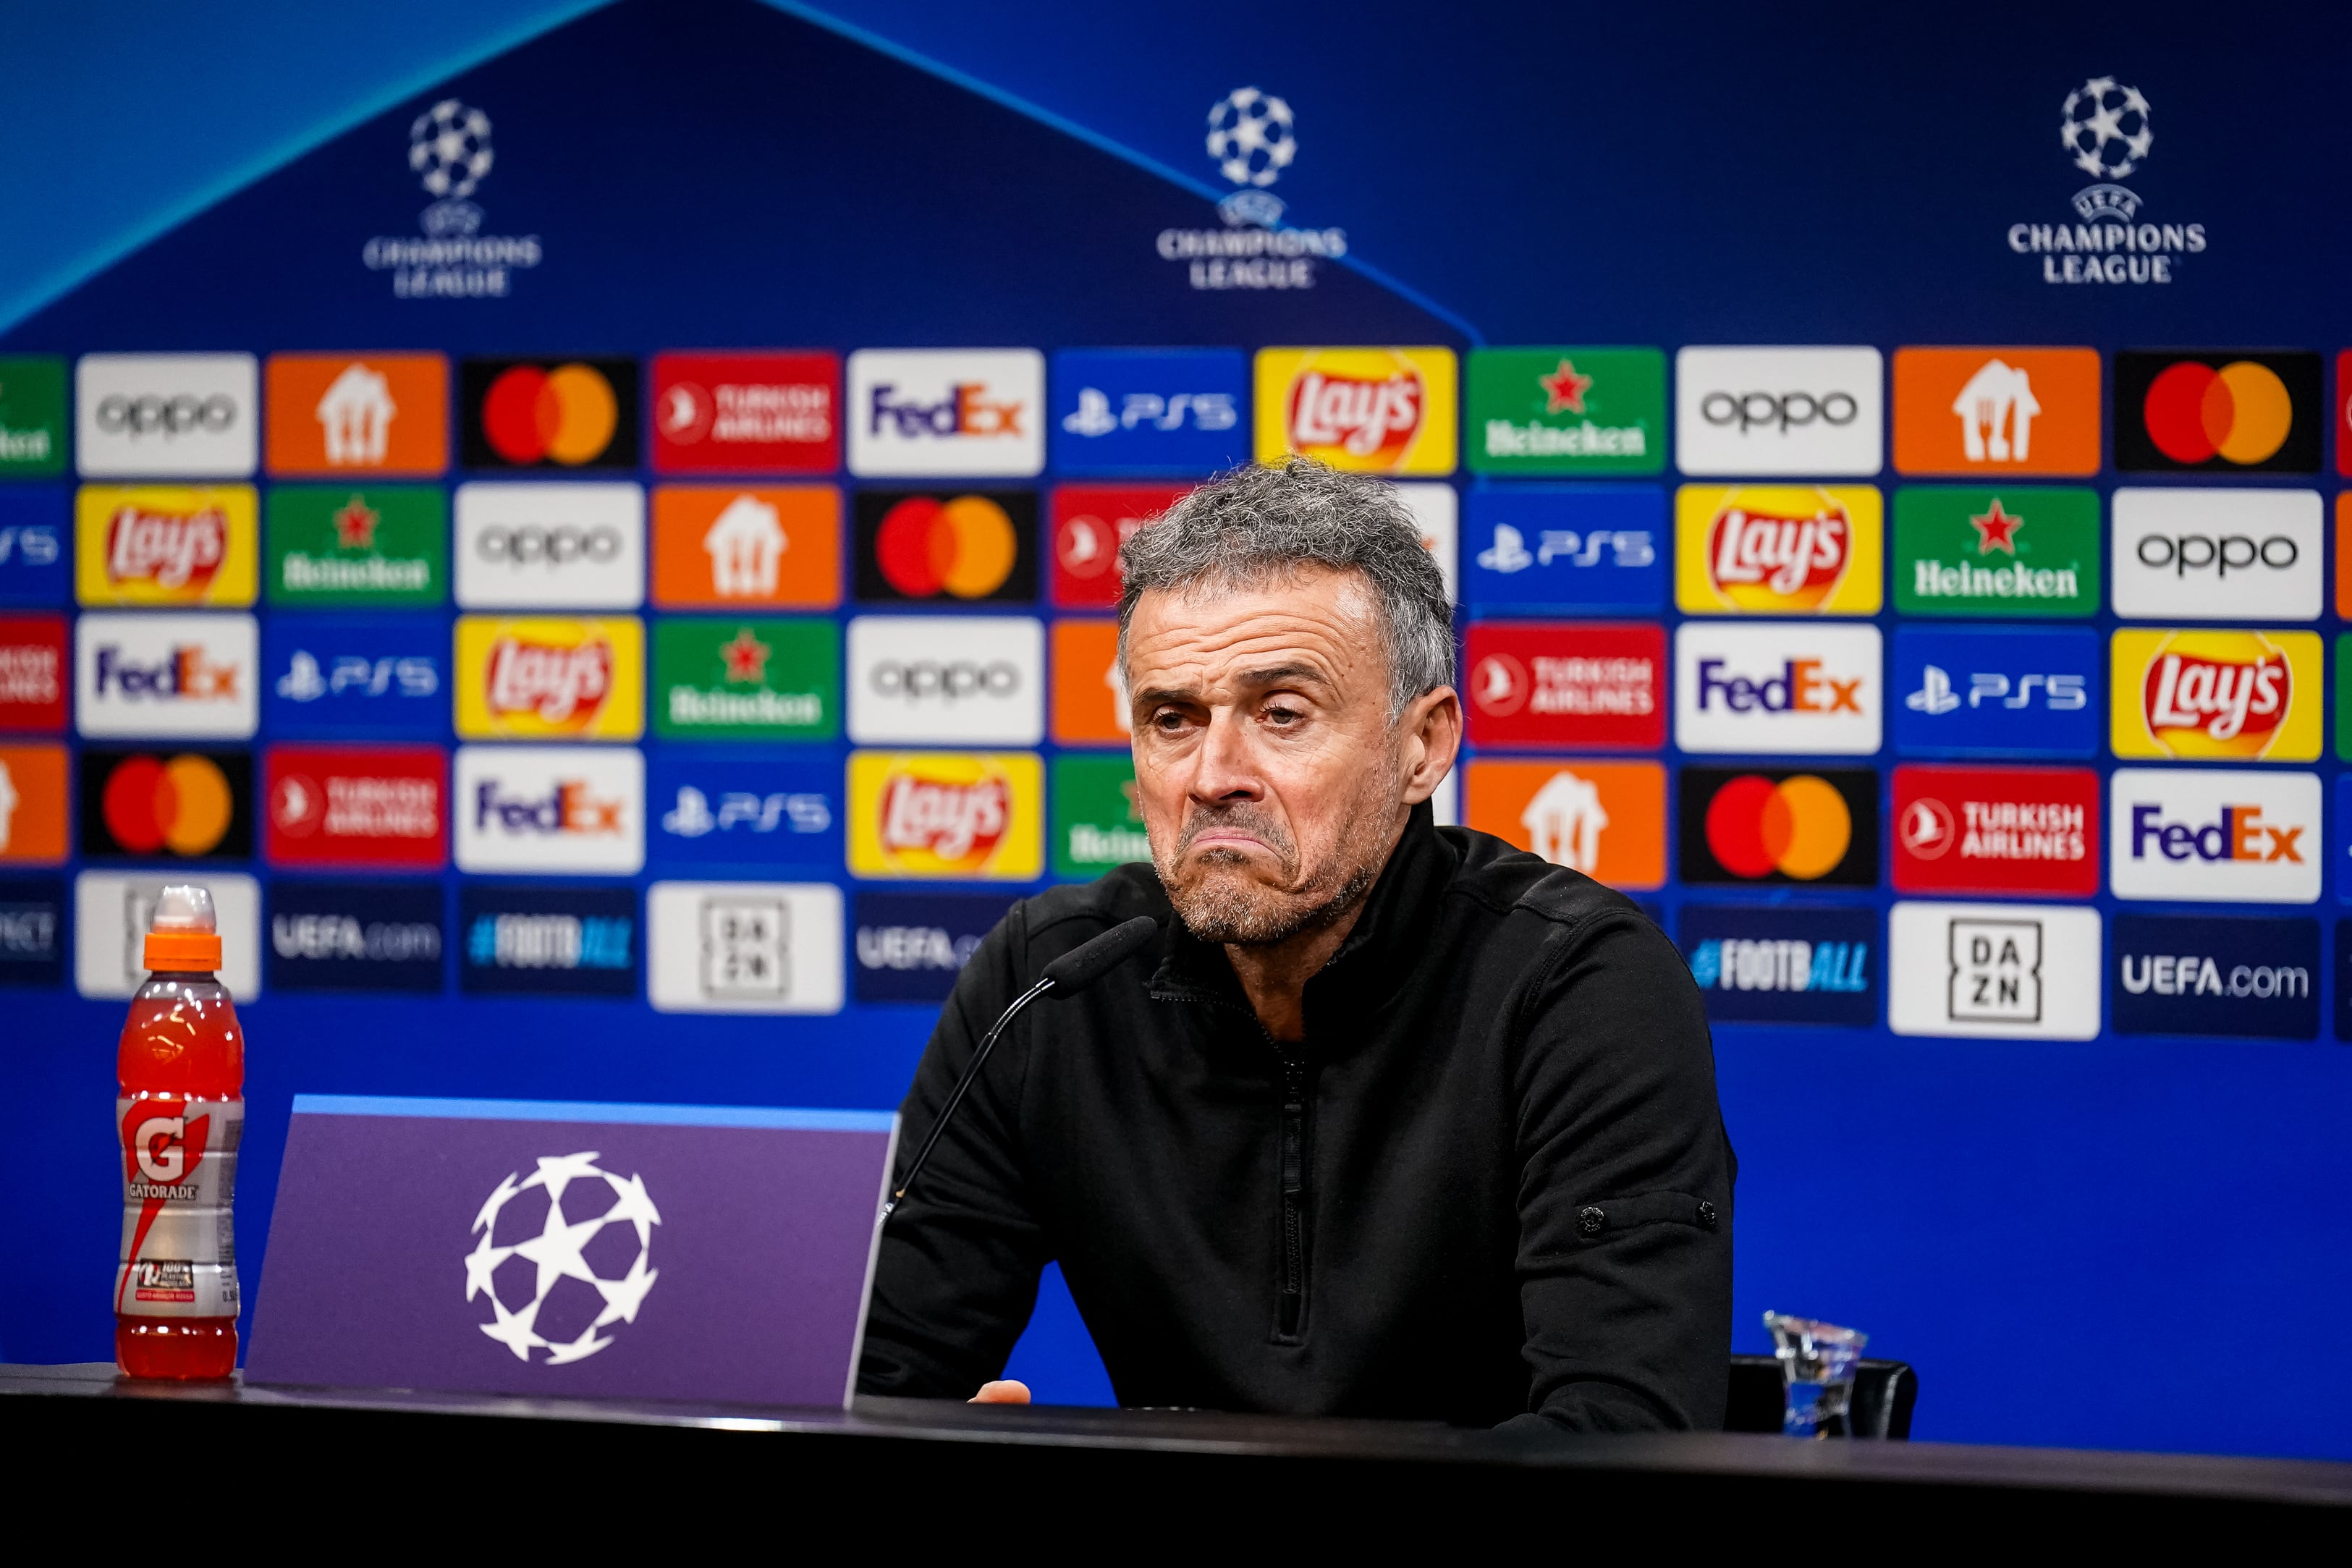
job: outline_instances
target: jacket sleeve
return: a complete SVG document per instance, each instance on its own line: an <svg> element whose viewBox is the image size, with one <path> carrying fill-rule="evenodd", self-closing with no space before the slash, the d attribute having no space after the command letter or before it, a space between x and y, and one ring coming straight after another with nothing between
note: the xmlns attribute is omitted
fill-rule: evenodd
<svg viewBox="0 0 2352 1568"><path fill-rule="evenodd" d="M883 1228L856 1388L862 1394L968 1399L983 1382L997 1377L1032 1312L1046 1251L1042 1228L1032 1215L1018 1151L1017 1109L1029 1056L1024 1023L1017 1020L1001 1040L908 1196ZM1014 978L1023 946L1023 907L1017 904L967 962L923 1054L903 1105L894 1186L901 1180L989 1026L1017 993Z"/></svg>
<svg viewBox="0 0 2352 1568"><path fill-rule="evenodd" d="M1592 1431L1719 1428L1727 1395L1732 1283L1733 1154L1721 1121L1710 1039L1700 994L1677 952L1647 920L1612 912L1555 935L1552 972L1526 996L1517 1082L1520 1169L1518 1270L1531 1412L1509 1424Z"/></svg>

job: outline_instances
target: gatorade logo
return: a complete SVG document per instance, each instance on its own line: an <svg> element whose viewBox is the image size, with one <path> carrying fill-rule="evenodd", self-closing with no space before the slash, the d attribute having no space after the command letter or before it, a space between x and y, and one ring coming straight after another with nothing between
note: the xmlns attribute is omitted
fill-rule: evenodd
<svg viewBox="0 0 2352 1568"><path fill-rule="evenodd" d="M2209 469L2312 474L2319 469L2323 413L2321 361L2317 353L2206 350L2189 354L2124 350L2115 359L2116 465L2129 471Z"/></svg>
<svg viewBox="0 0 2352 1568"><path fill-rule="evenodd" d="M2317 635L2306 632L2121 631L2114 634L2113 653L2115 687L2112 745L2117 756L2239 761L2316 759L2322 742L2319 706L2323 651Z"/></svg>
<svg viewBox="0 0 2352 1568"><path fill-rule="evenodd" d="M1691 766L1681 773L1680 840L1682 875L1688 883L1801 884L1869 886L1877 882L1878 774L1867 768L1737 770Z"/></svg>
<svg viewBox="0 0 2352 1568"><path fill-rule="evenodd" d="M637 463L637 367L626 358L558 361L468 360L460 370L466 412L463 459L476 467L635 467Z"/></svg>
<svg viewBox="0 0 2352 1568"><path fill-rule="evenodd" d="M84 852L89 854L243 858L249 851L250 831L244 808L250 777L248 758L194 753L173 755L84 753Z"/></svg>

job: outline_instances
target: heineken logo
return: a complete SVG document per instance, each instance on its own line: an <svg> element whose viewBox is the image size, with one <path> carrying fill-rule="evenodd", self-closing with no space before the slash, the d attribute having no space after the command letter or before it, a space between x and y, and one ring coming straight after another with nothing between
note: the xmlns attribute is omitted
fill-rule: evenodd
<svg viewBox="0 0 2352 1568"><path fill-rule="evenodd" d="M1467 379L1467 461L1474 471L1528 474L1657 474L1664 468L1664 375L1663 356L1654 350L1563 349L1477 350L1470 353Z"/></svg>
<svg viewBox="0 0 2352 1568"><path fill-rule="evenodd" d="M2029 487L2000 491L1906 486L1896 496L1895 584L1898 610L1910 613L2058 615L2087 615L2096 612L2102 590L2098 549L2098 502L2095 491L2062 487Z"/></svg>
<svg viewBox="0 0 2352 1568"><path fill-rule="evenodd" d="M268 591L272 603L419 607L441 603L446 597L446 529L444 497L436 487L391 486L358 490L327 486L281 486L271 488L268 501Z"/></svg>
<svg viewBox="0 0 2352 1568"><path fill-rule="evenodd" d="M828 739L836 729L834 693L838 689L838 655L834 627L824 621L666 619L655 626L654 668L656 730L665 737Z"/></svg>

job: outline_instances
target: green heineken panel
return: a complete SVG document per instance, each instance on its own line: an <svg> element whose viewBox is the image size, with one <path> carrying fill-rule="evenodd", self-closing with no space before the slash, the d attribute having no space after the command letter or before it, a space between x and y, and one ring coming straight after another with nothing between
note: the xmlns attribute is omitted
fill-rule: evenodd
<svg viewBox="0 0 2352 1568"><path fill-rule="evenodd" d="M1654 349L1544 348L1540 349L1473 349L1468 355L1464 423L1465 461L1472 471L1484 474L1545 476L1658 475L1664 469L1666 446L1664 355Z"/></svg>
<svg viewBox="0 0 2352 1568"><path fill-rule="evenodd" d="M653 626L653 681L655 731L665 738L752 739L816 741L832 739L836 733L839 683L838 626L830 620L723 618L657 618Z"/></svg>
<svg viewBox="0 0 2352 1568"><path fill-rule="evenodd" d="M0 356L0 477L36 477L56 476L64 472L66 455L66 366L62 358L48 356Z"/></svg>
<svg viewBox="0 0 2352 1568"><path fill-rule="evenodd" d="M1979 617L2021 616L2091 616L2100 609L2102 592L2099 502L2096 491L2083 487L2021 486L2000 489L1906 486L1897 490L1894 508L1894 584L1895 607L1901 613Z"/></svg>
<svg viewBox="0 0 2352 1568"><path fill-rule="evenodd" d="M1122 863L1150 861L1150 849L1136 800L1133 765L1129 756L1062 755L1054 759L1052 776L1053 872L1056 876L1090 879Z"/></svg>
<svg viewBox="0 0 2352 1568"><path fill-rule="evenodd" d="M2339 635L2335 642L2335 732L2336 755L2341 759L2352 762L2352 686L2347 686L2347 677L2352 677L2352 635Z"/></svg>
<svg viewBox="0 0 2352 1568"><path fill-rule="evenodd" d="M266 499L267 596L270 604L310 608L427 607L440 605L446 597L447 548L446 501L441 488L425 486L280 486L270 488Z"/></svg>

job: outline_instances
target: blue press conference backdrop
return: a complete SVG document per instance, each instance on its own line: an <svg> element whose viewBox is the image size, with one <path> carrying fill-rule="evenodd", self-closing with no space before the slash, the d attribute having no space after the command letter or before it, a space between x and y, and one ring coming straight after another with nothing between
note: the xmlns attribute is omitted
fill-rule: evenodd
<svg viewBox="0 0 2352 1568"><path fill-rule="evenodd" d="M810 598L761 610L750 642L803 659L806 618L853 672L860 656L830 622L877 612L1035 618L1057 677L1089 655L1082 624L1102 541L1055 492L1073 482L1149 489L1252 451L1281 344L1450 350L1468 372L1444 449L1397 450L1406 481L1445 486L1456 507L1478 761L1470 817L1546 840L1564 859L1591 812L1572 789L1543 793L1565 755L1616 763L1582 770L1658 864L1603 867L1639 890L1722 998L1716 1033L1727 1117L1740 1154L1738 1339L1768 1306L1838 1319L1921 1366L1922 1437L2342 1455L2352 1228L2334 1201L2352 1104L2324 722L2338 441L2296 446L2338 408L2334 358L2352 331L2332 278L2347 238L2327 118L2347 27L2321 6L2242 7L2223 38L2159 8L2127 23L2015 7L1948 28L1856 6L1633 15L1585 9L1196 6L1183 16L737 3L471 8L378 38L364 20L173 22L92 54L69 24L27 18L24 57L75 66L10 85L32 146L73 117L40 102L103 77L224 86L255 101L228 141L182 157L142 152L136 122L61 138L0 243L1 354L444 355L448 446L362 528L448 537L453 490L523 477L751 488L797 528L795 485L841 496L835 554L780 570ZM731 657L666 587L660 498L651 601L551 604L550 612L641 619L649 647L618 655L647 678L645 868L611 874L389 873L377 916L413 942L368 993L264 986L241 1211L246 1278L256 1279L289 1103L294 1092L886 1106L896 1102L929 1025L924 976L1045 877L863 876L842 674L814 739L681 738L664 663ZM2086 573L2107 544L2179 539L2176 496L2210 485L2297 543L2298 602L2238 612L2267 644L2178 643L2214 672L2251 659L2297 684L2285 722L2214 739L2213 809L2149 786L2189 842L2248 799L2276 826L2305 811L2315 904L2263 869L2219 904L2121 905L2095 847L2081 891L2023 894L2045 970L1950 955L2019 937L2014 908L1936 927L1937 985L1888 972L1896 878L1929 891L1950 865L1919 767L2032 765L2083 772L2044 791L2126 833L2116 768L2182 764L2121 756L2110 727L2118 612L2153 628L2218 612L2078 580L2074 620L1935 614L1916 542L1973 528L1983 559L2013 568L2089 506ZM162 748L90 729L0 742L65 745L81 793L63 864L0 866L5 898L64 904L60 967L8 993L0 1086L20 1110L0 1164L17 1196L0 1354L51 1361L105 1354L104 1284L117 1238L108 1100L121 1004L77 990L121 910L78 876L157 866L106 811L113 752ZM908 474L907 450L760 473L685 464L705 416L656 357L683 352L1032 350L1040 470ZM1549 619L1633 628L1591 657L1739 661L1741 618L1685 613L1735 587L1749 610L1829 612L1884 735L1749 752L1726 710L1612 750L1550 745L1512 640ZM252 736L185 745L271 784L272 758L327 739L376 747L373 771L462 746L452 601L257 610ZM730 991L694 966L647 977L648 888L656 882L788 883L795 932L823 930L840 888L845 953L808 971L754 909L719 944L839 1011L762 1017L655 1009L648 988L698 1006ZM1612 399L1646 374L1660 402L1636 463L1475 473L1485 345L1623 346L1632 359L1571 348L1530 424L1612 423ZM1867 408L1815 386L1804 467L1722 457L1705 440L1787 402L1700 408L1713 345L1868 346ZM2076 495L1960 494L1967 459L1934 455L1993 382L1942 382L1906 346L2037 345L2029 371L2042 466L2026 482ZM1781 475L1830 486L1858 550L1783 579L1716 555L1721 495L1678 517L1676 486ZM1116 798L1116 758L1082 690L1056 690L1044 741L974 742L1044 760L1013 791L1068 810ZM304 866L269 799L206 866L259 883L264 918L348 912L359 873ZM481 413L507 361L593 363L631 420L579 466L518 470L546 445L597 434L576 380ZM1014 1368L1062 1399L1108 1397L1067 1298L1050 1289ZM0 527L70 544L76 487L138 482L64 471L0 481ZM2147 978L2174 949L2291 990L2165 1010ZM1 616L80 616L69 561L0 558ZM611 995L482 994L568 913L572 988ZM2191 387L2185 424L2146 415L2150 381L2178 361L2242 364L2235 406ZM929 362L870 361L912 420L995 417L917 384ZM252 484L291 538L299 482L155 469L158 483ZM539 810L557 779L498 775L500 809ZM2105 957L2085 983L2066 946L2095 913ZM884 490L993 498L899 514ZM1949 1027L2032 1028L2088 1038L1951 1038ZM1978 437L2025 440L2013 392ZM1265 133L1210 153L1203 116ZM1844 853L1819 850L1822 813L1853 823ZM2134 1031L2242 1028L2250 1016L2294 1038ZM944 611L924 561L979 600ZM2265 455L2263 407L2299 423ZM1234 91L1255 85L1285 104L1286 125Z"/></svg>

